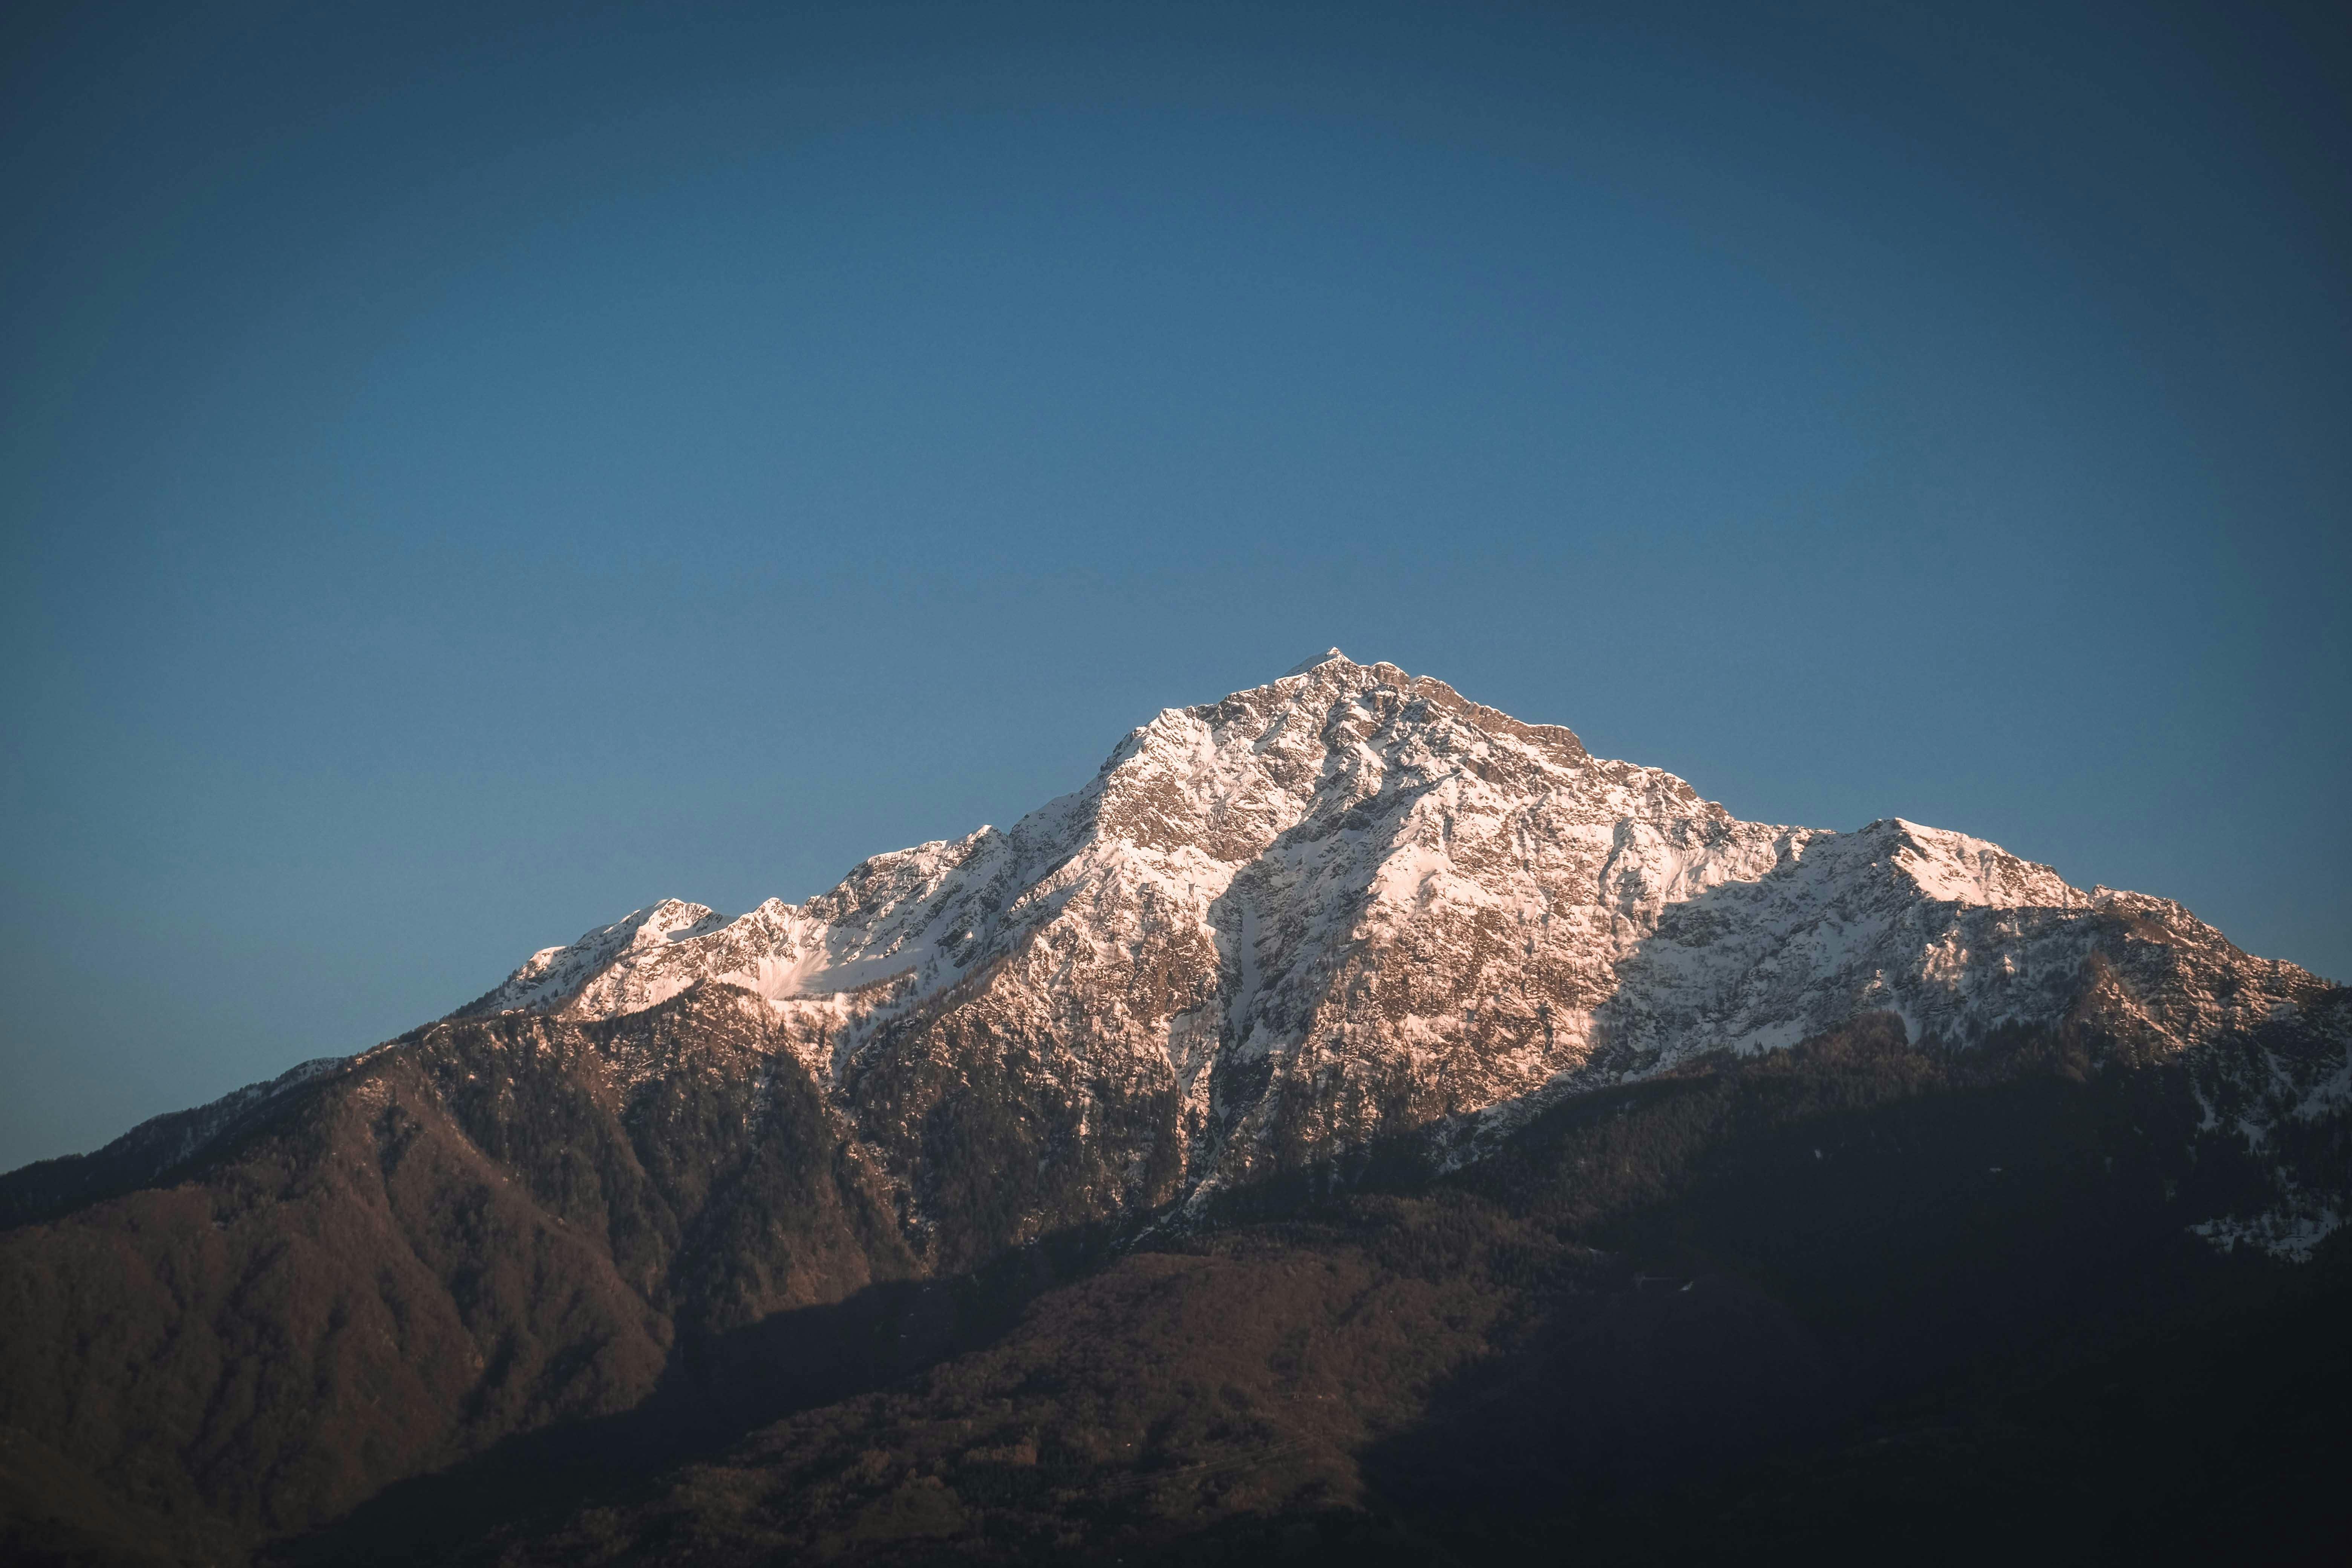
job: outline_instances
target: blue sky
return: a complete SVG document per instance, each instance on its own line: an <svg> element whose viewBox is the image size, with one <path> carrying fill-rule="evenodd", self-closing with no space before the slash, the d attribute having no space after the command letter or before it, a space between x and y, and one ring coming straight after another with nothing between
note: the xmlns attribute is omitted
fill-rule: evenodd
<svg viewBox="0 0 2352 1568"><path fill-rule="evenodd" d="M2068 876L2177 897L2247 948L2352 979L2352 285L2341 23L2242 7L977 6L30 8L8 21L0 101L5 419L0 419L0 1166L76 1149L314 1055L360 1048L475 996L528 952L669 894L734 910L821 890L866 854L1014 817L1079 782L1151 712L1258 683L1334 643L1682 775L1745 817L1841 827L1895 814L1989 837Z"/></svg>

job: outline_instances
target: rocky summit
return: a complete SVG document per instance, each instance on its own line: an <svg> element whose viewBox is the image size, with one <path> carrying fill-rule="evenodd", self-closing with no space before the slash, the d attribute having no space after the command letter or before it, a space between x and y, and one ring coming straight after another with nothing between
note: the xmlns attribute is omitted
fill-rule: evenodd
<svg viewBox="0 0 2352 1568"><path fill-rule="evenodd" d="M1330 652L1262 687L1157 716L1118 742L1094 779L1011 826L875 857L805 904L771 900L736 918L671 899L530 957L486 996L395 1040L147 1124L105 1149L0 1177L0 1511L11 1552L61 1561L221 1561L328 1540L335 1561L373 1540L365 1500L429 1471L469 1475L533 1433L622 1432L623 1472L704 1460L769 1418L815 1410L765 1447L769 1496L803 1499L755 1528L688 1469L672 1500L614 1514L591 1488L519 1524L507 1479L467 1493L481 1561L746 1561L937 1551L1011 1559L1168 1547L1249 1517L1439 1531L1371 1456L1442 1426L1433 1390L1525 1352L1540 1323L1655 1319L1647 1258L1723 1307L1712 1355L1772 1324L1757 1365L1828 1396L1763 1401L1831 1422L1920 1385L2007 1307L1925 1356L1827 1328L1869 1245L1964 1254L1995 1215L2033 1242L2042 1279L2060 1213L2092 1299L2121 1301L2182 1269L2307 1266L2352 1209L2352 999L2340 985L2242 951L2173 901L2065 881L1983 840L1892 817L1849 833L1743 822L1667 772L1592 756L1568 728L1517 721L1428 678ZM1191 1365L1225 1320L1255 1323L1251 1370L1170 1379L1126 1439L1034 1392L1070 1344L1133 1335L1151 1366ZM1021 1302L1058 1290L993 1361L954 1361L970 1398L1031 1411L983 1444L932 1394L898 1392L893 1417L939 1450L919 1475L824 1411L1000 1334ZM1423 1292L1425 1333L1366 1339L1361 1303L1428 1270L1397 1238L1426 1222L1459 1241L1449 1306ZM1143 1503L1152 1434L1217 1386L1294 1403L1272 1427L1208 1424ZM1930 1323L1956 1296L1913 1258L1910 1307L1869 1296L1886 1323ZM1309 1452L1318 1468L1285 1493L1235 1491L1214 1477ZM1764 1240L1805 1213L1839 1215L1838 1243ZM1005 1476L1059 1464L1065 1483L998 1507ZM868 1489L799 1492L840 1451ZM1297 1226L1346 1221L1388 1240L1302 1240ZM1355 1346L1304 1393L1308 1344ZM1208 1307L1155 1315L1173 1279ZM1788 1194L1769 1222L1742 1203ZM452 1536L410 1560L463 1555Z"/></svg>

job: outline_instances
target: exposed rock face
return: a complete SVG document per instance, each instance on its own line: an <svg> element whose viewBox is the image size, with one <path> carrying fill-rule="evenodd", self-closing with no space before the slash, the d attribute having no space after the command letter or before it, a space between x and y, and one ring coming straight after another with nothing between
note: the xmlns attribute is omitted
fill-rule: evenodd
<svg viewBox="0 0 2352 1568"><path fill-rule="evenodd" d="M1334 652L1267 686L1158 717L1123 740L1095 780L1014 826L877 858L804 907L772 901L734 921L673 900L532 958L468 1014L529 1009L593 1019L626 1014L698 984L738 985L768 1000L797 1055L898 1186L914 1245L945 1263L1064 1224L1147 1209L1315 1159L1376 1136L1498 1109L1506 1121L1576 1087L1665 1069L1706 1053L1783 1047L1873 1010L1896 1013L1915 1037L1966 1047L2004 1030L2074 1028L2142 1060L2288 1025L2298 1044L2266 1068L2254 1121L2319 1113L2347 1098L2341 991L2301 969L2245 955L2176 903L2099 888L2084 891L1988 842L1892 818L1848 834L1741 822L1665 772L1593 758L1567 729L1522 723L1387 664L1359 665ZM1007 1110L1017 1202L980 1205L941 1157L977 1085Z"/></svg>

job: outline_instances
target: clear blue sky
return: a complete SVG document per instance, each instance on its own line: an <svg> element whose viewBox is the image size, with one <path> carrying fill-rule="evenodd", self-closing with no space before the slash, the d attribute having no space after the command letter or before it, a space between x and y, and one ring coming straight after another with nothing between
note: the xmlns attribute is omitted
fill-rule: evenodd
<svg viewBox="0 0 2352 1568"><path fill-rule="evenodd" d="M0 38L1 365L0 1166L78 1148L314 1055L358 1049L473 997L527 953L668 894L734 910L821 890L866 854L1014 817L1081 781L1151 712L1258 683L1332 643L1680 774L1745 817L1847 828L1891 813L1989 837L2068 876L2175 896L2248 948L2352 979L2352 212L2341 23L2244 6L978 5L928 7L319 5L12 8Z"/></svg>

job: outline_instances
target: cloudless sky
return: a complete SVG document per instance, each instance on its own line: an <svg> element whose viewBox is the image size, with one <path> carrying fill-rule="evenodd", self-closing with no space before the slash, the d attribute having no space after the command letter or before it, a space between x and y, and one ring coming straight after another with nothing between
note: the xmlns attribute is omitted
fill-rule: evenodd
<svg viewBox="0 0 2352 1568"><path fill-rule="evenodd" d="M2067 876L2176 897L2247 948L2352 980L2352 162L2341 20L2247 5L520 5L13 7L0 32L0 1166L77 1149L316 1055L358 1049L470 1000L530 952L670 894L734 910L824 889L865 855L1014 818L1087 778L1121 734L1156 711L1260 683L1331 644L1682 775L1743 817L1845 828L1894 814L1988 837Z"/></svg>

